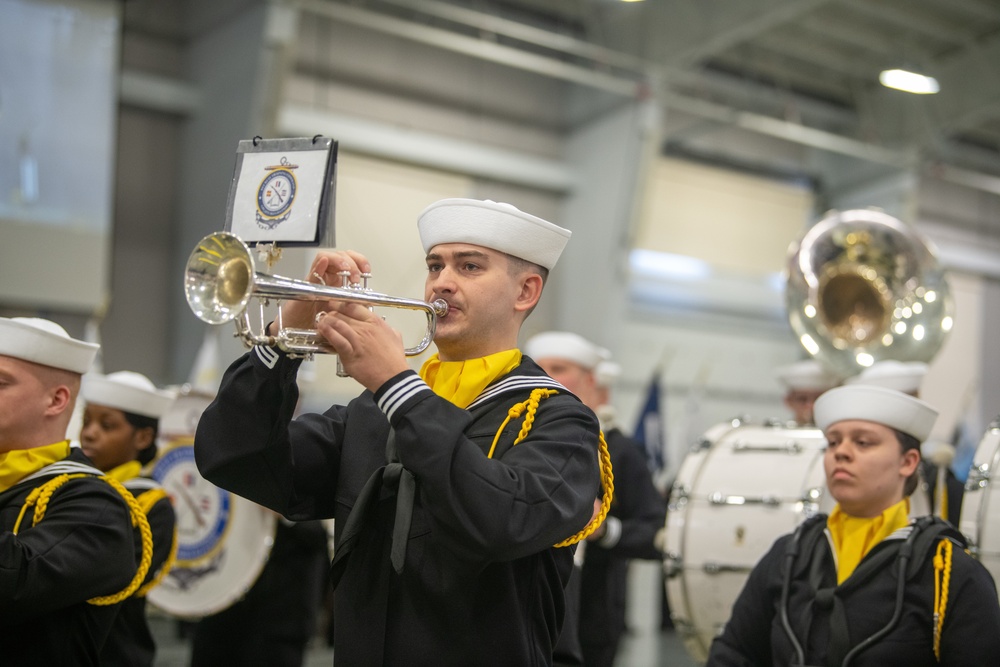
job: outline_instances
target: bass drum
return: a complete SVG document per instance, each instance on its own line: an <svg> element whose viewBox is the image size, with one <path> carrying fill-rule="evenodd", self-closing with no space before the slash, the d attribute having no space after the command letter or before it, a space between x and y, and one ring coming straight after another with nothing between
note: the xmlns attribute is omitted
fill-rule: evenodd
<svg viewBox="0 0 1000 667"><path fill-rule="evenodd" d="M980 560L996 581L1000 581L1000 527L996 524L1000 513L1000 450L1000 417L989 426L977 447L965 486L959 524L960 531L969 539L970 551Z"/></svg>
<svg viewBox="0 0 1000 667"><path fill-rule="evenodd" d="M827 442L820 429L773 421L755 425L738 419L711 427L685 458L672 487L666 522L665 583L673 621L689 653L699 662L706 661L711 642L730 617L732 607L753 567L780 536L793 532L800 522L816 513L829 513L835 503L826 490L822 456ZM911 516L927 514L930 510L921 493L911 498Z"/></svg>
<svg viewBox="0 0 1000 667"><path fill-rule="evenodd" d="M258 578L269 556L276 529L277 514L252 502L213 485L200 475L194 459L193 435L201 414L211 401L213 396L182 389L170 412L161 419L161 439L158 456L151 466L150 475L160 483L172 499L177 519L177 553L173 567L147 597L150 603L168 614L192 620L220 612L242 598Z"/></svg>

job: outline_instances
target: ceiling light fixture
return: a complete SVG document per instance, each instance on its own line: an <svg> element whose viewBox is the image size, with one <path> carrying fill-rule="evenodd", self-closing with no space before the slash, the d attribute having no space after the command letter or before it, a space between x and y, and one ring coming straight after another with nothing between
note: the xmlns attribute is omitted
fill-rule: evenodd
<svg viewBox="0 0 1000 667"><path fill-rule="evenodd" d="M880 83L887 87L915 94L936 94L940 89L937 80L932 77L900 69L883 70L879 76Z"/></svg>

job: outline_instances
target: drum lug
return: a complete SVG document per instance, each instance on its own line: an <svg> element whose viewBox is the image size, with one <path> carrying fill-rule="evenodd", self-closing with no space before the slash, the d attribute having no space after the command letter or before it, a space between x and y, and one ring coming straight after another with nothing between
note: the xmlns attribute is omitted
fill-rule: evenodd
<svg viewBox="0 0 1000 667"><path fill-rule="evenodd" d="M663 565L664 576L669 579L675 578L677 576L683 571L683 560L681 555L674 551L669 551L665 553Z"/></svg>
<svg viewBox="0 0 1000 667"><path fill-rule="evenodd" d="M974 491L988 486L992 475L991 468L989 463L984 463L970 469L968 477L965 486L965 491Z"/></svg>
<svg viewBox="0 0 1000 667"><path fill-rule="evenodd" d="M708 496L709 502L714 505L764 505L774 507L781 505L781 500L777 496L769 495L758 497L751 497L730 495L725 495L720 492L714 492Z"/></svg>
<svg viewBox="0 0 1000 667"><path fill-rule="evenodd" d="M742 439L734 441L732 448L734 452L784 452L793 455L797 455L803 451L803 447L797 441L789 440L779 445L757 445Z"/></svg>
<svg viewBox="0 0 1000 667"><path fill-rule="evenodd" d="M748 573L752 568L746 566L736 565L729 565L721 563L711 562L708 561L703 564L702 568L705 573L711 575L728 572L737 573Z"/></svg>

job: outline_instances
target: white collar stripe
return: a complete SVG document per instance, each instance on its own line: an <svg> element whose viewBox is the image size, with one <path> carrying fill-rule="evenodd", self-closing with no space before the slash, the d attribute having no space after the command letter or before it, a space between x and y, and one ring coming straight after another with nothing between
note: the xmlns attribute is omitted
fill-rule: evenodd
<svg viewBox="0 0 1000 667"><path fill-rule="evenodd" d="M139 489L148 490L161 488L161 485L155 480L143 477L137 477L126 481L123 485L129 489Z"/></svg>
<svg viewBox="0 0 1000 667"><path fill-rule="evenodd" d="M386 415L391 420L397 409L408 400L412 397L425 391L431 392L430 388L418 375L413 375L405 378L395 385L387 390L387 391L378 402L378 406Z"/></svg>
<svg viewBox="0 0 1000 667"><path fill-rule="evenodd" d="M471 409L502 394L522 390L526 388L550 388L569 393L565 387L551 378L543 376L511 376L490 388L478 397L467 409Z"/></svg>
<svg viewBox="0 0 1000 667"><path fill-rule="evenodd" d="M23 481L31 480L46 476L54 475L84 473L99 476L103 475L102 471L90 465L78 462L64 460L56 462L45 467L26 477Z"/></svg>
<svg viewBox="0 0 1000 667"><path fill-rule="evenodd" d="M273 369L277 363L279 358L278 352L271 347L262 345L256 345L253 349L262 363L269 369Z"/></svg>

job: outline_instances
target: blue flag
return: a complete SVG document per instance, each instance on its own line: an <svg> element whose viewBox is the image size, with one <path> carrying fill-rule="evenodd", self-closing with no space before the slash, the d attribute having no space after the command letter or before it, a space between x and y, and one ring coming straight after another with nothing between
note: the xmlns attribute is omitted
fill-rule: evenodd
<svg viewBox="0 0 1000 667"><path fill-rule="evenodd" d="M664 446L665 442L664 434L665 426L661 403L660 371L656 370L649 384L645 402L639 414L633 437L643 448L648 466L655 480L665 468Z"/></svg>

